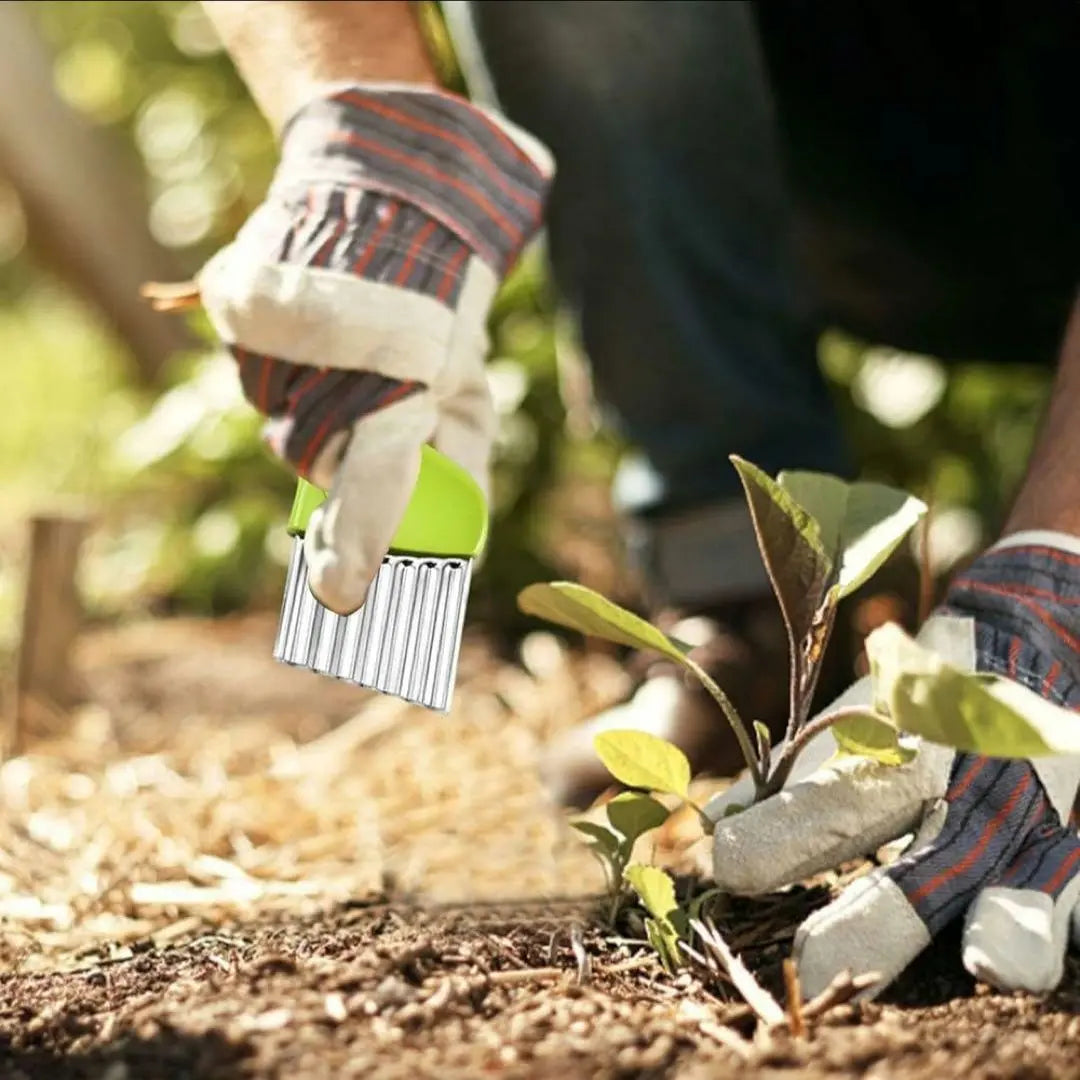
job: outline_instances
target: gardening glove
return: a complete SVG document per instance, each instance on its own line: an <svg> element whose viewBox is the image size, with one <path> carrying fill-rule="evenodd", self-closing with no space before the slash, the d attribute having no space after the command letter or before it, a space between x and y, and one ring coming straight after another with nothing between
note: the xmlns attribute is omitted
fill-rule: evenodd
<svg viewBox="0 0 1080 1080"><path fill-rule="evenodd" d="M763 893L819 873L912 833L916 836L901 858L850 884L834 902L810 916L796 933L794 950L805 992L816 995L842 970L882 975L875 992L889 983L956 917L964 916L962 961L974 976L999 988L1046 992L1060 982L1069 937L1080 935L1080 846L1071 817L1080 777L1080 757L1041 758L1030 762L989 758L923 742L911 763L892 767L852 758L829 759L836 747L827 732L808 747L784 791L734 816L722 816L731 803L750 800L744 784L715 800L706 811L716 822L713 874L721 887L741 894ZM961 670L987 672L1016 681L1066 711L1080 706L1080 540L1058 533L1025 533L1010 537L985 553L950 588L943 606L918 635L921 643ZM831 707L872 702L869 677L856 684Z"/></svg>
<svg viewBox="0 0 1080 1080"><path fill-rule="evenodd" d="M300 475L329 493L310 521L304 542L312 591L323 604L344 615L358 609L401 520L418 476L422 445L429 442L468 470L486 493L495 419L483 365L488 344L486 320L498 283L538 227L553 169L551 155L539 142L502 119L448 93L404 87L359 85L337 89L301 108L283 132L280 164L268 195L230 245L214 256L197 277L201 298L213 326L238 361L244 393L269 420L266 440Z"/></svg>

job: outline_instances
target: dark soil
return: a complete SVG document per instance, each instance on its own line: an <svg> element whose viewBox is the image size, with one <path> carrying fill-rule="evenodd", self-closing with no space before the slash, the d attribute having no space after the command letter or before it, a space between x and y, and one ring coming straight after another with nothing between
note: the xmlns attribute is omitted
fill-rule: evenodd
<svg viewBox="0 0 1080 1080"><path fill-rule="evenodd" d="M908 973L887 1003L836 1006L801 1040L782 1032L753 1035L754 1021L735 996L726 1002L688 974L672 981L639 945L604 939L585 905L561 903L429 910L378 905L340 909L325 918L223 926L170 948L140 951L125 961L96 963L76 972L6 977L0 1011L0 1076L49 1078L404 1077L679 1077L932 1077L1007 1078L1076 1077L1080 1071L1080 965L1071 962L1065 988L1046 1000L995 994L976 986L949 962L955 951L943 949ZM578 932L592 972L580 985L572 937ZM743 950L748 958L765 962L783 943Z"/></svg>
<svg viewBox="0 0 1080 1080"><path fill-rule="evenodd" d="M598 880L563 820L540 796L532 764L537 746L620 685L599 660L581 668L538 642L530 673L477 655L467 661L459 706L450 717L388 716L384 702L363 699L360 713L328 735L329 724L361 707L341 689L273 668L266 659L268 624L164 625L89 641L84 669L95 704L66 737L0 769L0 790L24 794L6 807L0 835L0 894L20 900L0 910L0 1079L311 1078L654 1078L763 1080L782 1076L1026 1080L1080 1077L1080 958L1070 958L1063 987L1045 999L999 994L974 984L959 966L959 933L936 943L880 1002L832 1008L800 1039L783 1029L765 1032L732 988L693 973L666 975L631 924L607 933L590 901L502 900L579 892ZM781 966L797 924L840 880L755 901L731 901L714 914L729 943L782 1001ZM138 886L229 884L234 871L328 886L299 900L284 892L271 905L146 906ZM127 819L151 823L169 844L134 846L124 831ZM100 875L96 894L84 893L82 864ZM299 762L307 772L268 775L281 760ZM357 840L357 822L379 829L382 841ZM163 783L154 786L148 755L161 755ZM124 779L137 765L148 778L132 789Z"/></svg>

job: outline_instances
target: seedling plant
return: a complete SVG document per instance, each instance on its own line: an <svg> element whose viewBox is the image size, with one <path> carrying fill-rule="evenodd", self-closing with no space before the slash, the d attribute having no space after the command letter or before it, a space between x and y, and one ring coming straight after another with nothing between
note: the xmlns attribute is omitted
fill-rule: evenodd
<svg viewBox="0 0 1080 1080"><path fill-rule="evenodd" d="M556 624L625 646L657 652L691 672L711 695L734 733L753 784L753 803L781 791L801 753L816 736L830 732L838 754L864 757L885 766L903 766L915 757L919 738L958 749L1000 757L1033 757L1056 753L1080 753L1080 733L1052 706L1020 685L1000 677L958 671L891 622L873 631L866 640L873 690L871 705L839 708L811 718L810 710L840 601L868 581L926 513L926 505L909 493L875 482L850 482L818 472L786 471L773 478L746 459L731 457L744 490L759 549L783 617L789 648L789 709L784 740L774 748L765 724L741 717L725 692L691 656L691 647L584 586L568 582L531 585L518 596L521 610ZM631 790L606 805L608 826L582 821L575 823L605 865L614 917L629 885L649 913L645 932L668 968L680 963L679 939L684 937L692 915L678 906L671 877L656 867L631 864L632 850L639 837L662 824L669 812L653 795L665 793L693 807L708 833L714 824L689 798L690 766L684 754L668 741L636 730L609 730L595 737L595 750L613 776Z"/></svg>

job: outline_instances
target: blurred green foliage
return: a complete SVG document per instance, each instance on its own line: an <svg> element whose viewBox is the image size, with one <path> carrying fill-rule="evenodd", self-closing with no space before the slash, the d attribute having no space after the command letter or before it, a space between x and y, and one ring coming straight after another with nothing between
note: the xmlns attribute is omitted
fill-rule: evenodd
<svg viewBox="0 0 1080 1080"><path fill-rule="evenodd" d="M106 512L87 559L86 591L102 612L142 602L217 613L250 603L276 603L286 546L283 528L293 482L260 446L258 420L242 402L229 361L215 356L207 333L205 354L177 358L169 388L155 401L130 382L123 344L114 340L95 316L36 266L21 226L18 200L0 179L0 340L13 410L0 430L0 510L9 525L44 495L71 493L96 496ZM274 166L274 141L195 2L186 0L41 0L29 6L55 56L55 83L64 98L106 131L145 180L150 229L193 270L236 230L261 197ZM867 472L930 497L935 506L943 563L986 535L1018 477L1046 389L1044 372L969 366L948 371L928 358L900 357L832 335L823 343L823 363ZM579 418L569 431L558 372L561 340L540 253L531 252L503 288L492 319L492 375L502 419L495 483L493 546L477 585L474 614L508 629L518 624L513 598L520 585L560 570L581 577L583 563L564 545L567 533L593 531L596 548L614 546L605 509L576 518L559 494L575 484L600 492L621 451L617 439ZM0 645L9 640L17 563L7 558L0 567ZM443 42L431 5L424 15L433 38ZM0 554L14 550L9 528L0 528ZM453 75L444 47L439 63Z"/></svg>

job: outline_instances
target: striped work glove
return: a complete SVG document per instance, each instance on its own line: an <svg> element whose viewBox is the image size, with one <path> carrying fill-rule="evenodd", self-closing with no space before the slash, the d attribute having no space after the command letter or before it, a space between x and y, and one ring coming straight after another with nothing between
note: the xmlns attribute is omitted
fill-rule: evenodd
<svg viewBox="0 0 1080 1080"><path fill-rule="evenodd" d="M321 602L344 615L359 607L404 512L418 475L421 445L429 442L470 471L486 492L495 420L483 366L488 343L485 323L497 285L539 224L552 172L551 156L539 142L509 123L451 94L403 87L355 86L338 89L300 109L283 133L280 164L268 196L229 246L213 257L198 275L199 292L213 326L238 360L245 395L269 420L266 437L275 452L330 496L309 524L304 544L312 590Z"/></svg>
<svg viewBox="0 0 1080 1080"><path fill-rule="evenodd" d="M725 805L746 799L746 790L723 793L707 810L717 825L714 843L714 873L719 885L734 892L757 894L800 880L911 833L916 837L899 860L854 882L833 903L809 917L796 934L795 953L806 993L817 993L841 971L881 973L885 984L893 980L953 918L964 917L963 963L977 978L1002 988L1044 992L1058 985L1071 933L1080 939L1080 914L1073 918L1080 892L1080 846L1071 817L1080 777L1080 757L1041 758L1031 762L994 759L923 743L911 764L892 768L850 759L827 761L836 747L827 733L808 747L785 791L732 817L722 818ZM1009 677L1070 712L1080 706L1080 540L1057 533L1029 533L1012 536L984 554L951 587L942 608L924 626L919 640L956 667ZM869 678L854 685L836 704L871 703Z"/></svg>

